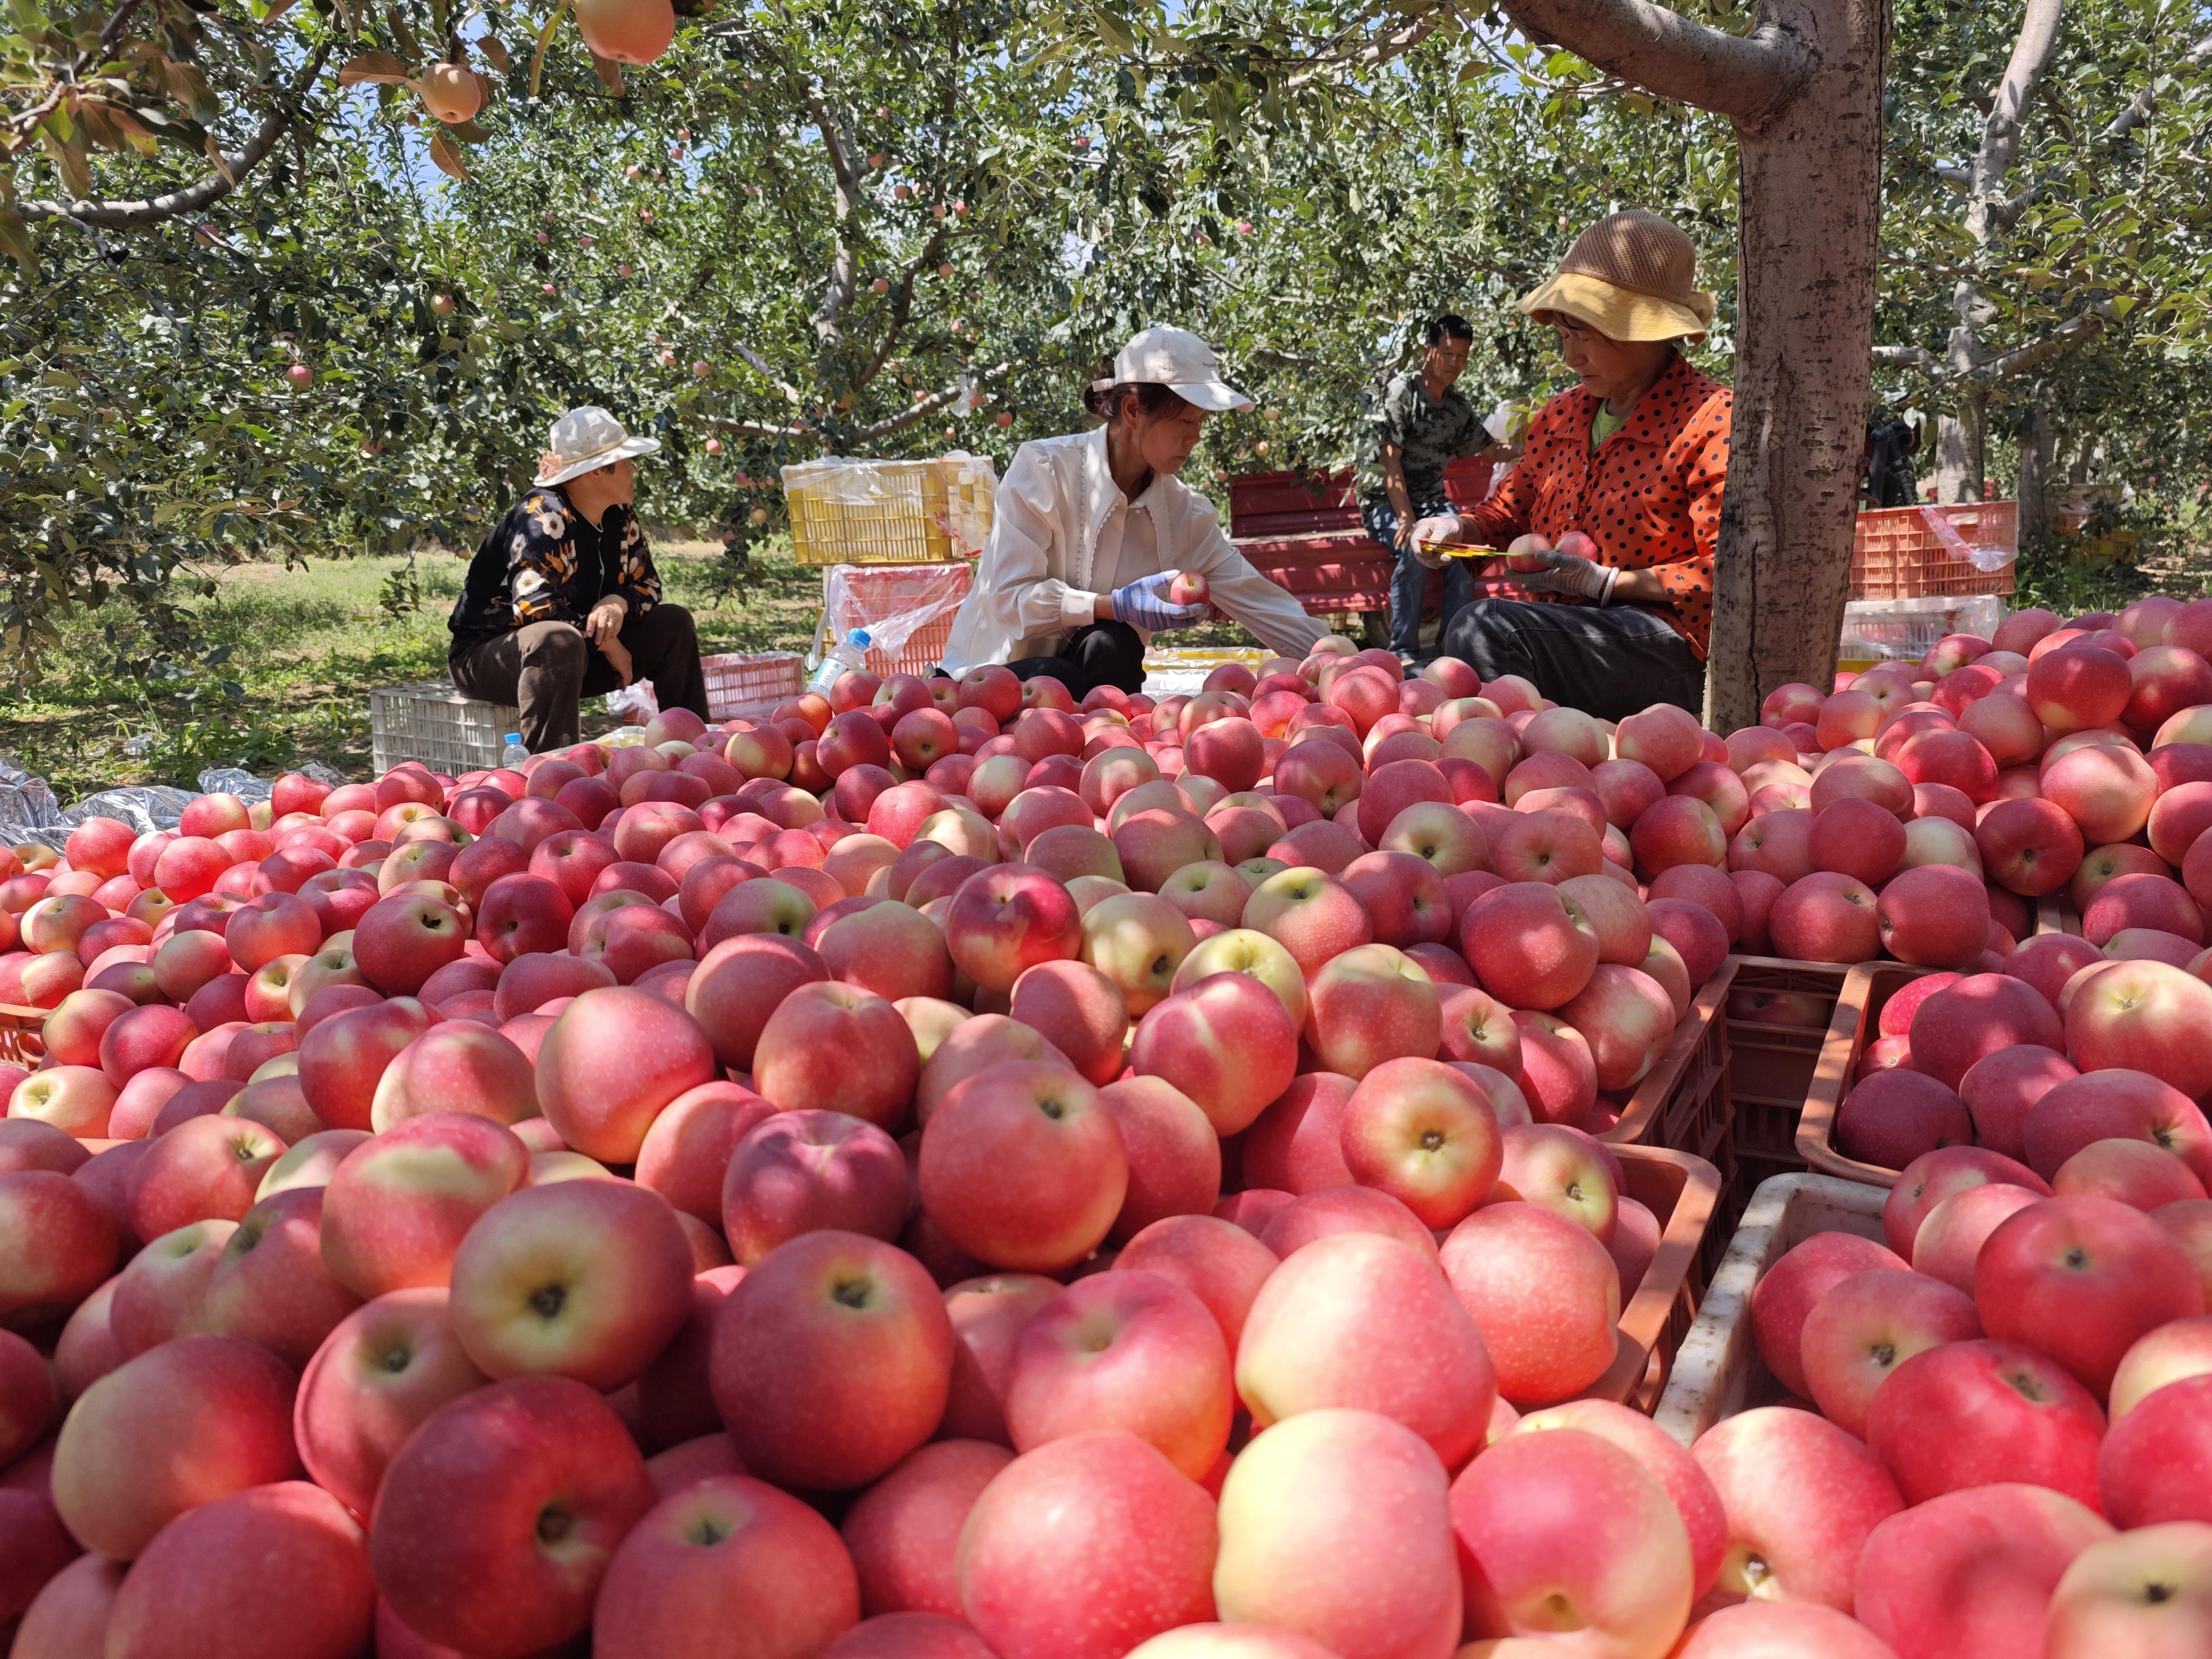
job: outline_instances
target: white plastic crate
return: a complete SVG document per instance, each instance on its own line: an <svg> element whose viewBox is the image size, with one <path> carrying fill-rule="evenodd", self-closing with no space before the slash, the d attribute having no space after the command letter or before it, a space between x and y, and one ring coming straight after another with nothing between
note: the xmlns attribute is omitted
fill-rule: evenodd
<svg viewBox="0 0 2212 1659"><path fill-rule="evenodd" d="M1755 1407L1778 1403L1784 1391L1759 1359L1749 1317L1751 1296L1760 1278L1785 1252L1819 1231L1844 1231L1879 1241L1883 1238L1882 1215L1888 1191L1825 1175L1794 1172L1771 1177L1758 1187L1675 1357L1673 1370L1654 1415L1656 1423L1686 1447L1716 1422Z"/></svg>
<svg viewBox="0 0 2212 1659"><path fill-rule="evenodd" d="M720 721L738 717L760 718L779 703L799 695L804 688L803 659L799 653L777 652L757 653L723 653L702 658L709 720Z"/></svg>
<svg viewBox="0 0 2212 1659"><path fill-rule="evenodd" d="M371 690L369 696L374 765L380 774L406 760L416 760L452 776L468 770L495 769L501 764L506 733L520 730L520 708L472 700L464 696L448 678Z"/></svg>
<svg viewBox="0 0 2212 1659"><path fill-rule="evenodd" d="M1839 664L1846 667L1886 660L1919 661L1943 636L1958 632L1990 638L2008 612L2007 602L1998 595L1984 595L1856 601L1847 603L1838 652Z"/></svg>

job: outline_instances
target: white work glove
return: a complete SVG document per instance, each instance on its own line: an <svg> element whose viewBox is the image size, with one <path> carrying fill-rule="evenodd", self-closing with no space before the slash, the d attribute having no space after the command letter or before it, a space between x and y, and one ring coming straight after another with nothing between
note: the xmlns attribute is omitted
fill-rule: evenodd
<svg viewBox="0 0 2212 1659"><path fill-rule="evenodd" d="M1442 568L1448 562L1447 556L1436 544L1456 542L1462 534L1462 524L1457 514L1449 513L1423 518L1413 526L1413 545L1418 561L1429 568Z"/></svg>
<svg viewBox="0 0 2212 1659"><path fill-rule="evenodd" d="M1139 580L1113 591L1109 598L1114 618L1151 634L1192 626L1207 617L1211 608L1208 605L1176 605L1168 601L1167 591L1178 572L1162 572Z"/></svg>
<svg viewBox="0 0 2212 1659"><path fill-rule="evenodd" d="M1528 591L1571 595L1603 605L1607 604L1619 574L1616 568L1572 555L1548 550L1536 555L1547 568L1516 578Z"/></svg>

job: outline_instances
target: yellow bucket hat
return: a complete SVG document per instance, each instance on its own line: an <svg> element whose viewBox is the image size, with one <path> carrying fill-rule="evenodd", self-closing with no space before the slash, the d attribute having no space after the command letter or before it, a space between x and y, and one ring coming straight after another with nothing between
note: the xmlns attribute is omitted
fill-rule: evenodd
<svg viewBox="0 0 2212 1659"><path fill-rule="evenodd" d="M1637 341L1705 338L1715 313L1715 296L1694 289L1695 248L1689 237L1667 220L1646 210L1631 210L1601 219L1581 234L1552 277L1518 302L1519 310L1542 324L1559 315L1571 316L1612 340Z"/></svg>

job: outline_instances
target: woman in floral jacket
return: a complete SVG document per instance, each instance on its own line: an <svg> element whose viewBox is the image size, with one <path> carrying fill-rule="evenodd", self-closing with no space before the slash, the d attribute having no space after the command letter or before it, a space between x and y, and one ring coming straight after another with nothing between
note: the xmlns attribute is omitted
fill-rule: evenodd
<svg viewBox="0 0 2212 1659"><path fill-rule="evenodd" d="M1680 356L1678 343L1702 339L1713 315L1713 296L1693 289L1694 250L1686 234L1656 215L1632 210L1601 221L1580 236L1553 278L1519 302L1522 312L1558 329L1562 354L1582 383L1547 401L1530 422L1525 452L1493 496L1468 514L1425 521L1416 538L1497 547L1532 531L1554 540L1578 530L1595 544L1585 553L1548 553L1546 569L1516 578L1534 599L1483 599L1456 614L1441 648L1468 662L1485 681L1513 673L1534 682L1547 698L1613 720L1661 701L1700 711L1711 613L1712 565L1731 435L1732 392Z"/></svg>
<svg viewBox="0 0 2212 1659"><path fill-rule="evenodd" d="M658 451L658 440L630 437L605 410L588 406L572 410L554 424L540 479L486 538L476 553L450 619L449 671L459 689L471 697L520 707L522 740L534 753L580 742L580 700L642 679L652 682L660 708L684 707L707 716L704 679L693 622L685 609L665 603L646 537L633 509L635 458Z"/></svg>

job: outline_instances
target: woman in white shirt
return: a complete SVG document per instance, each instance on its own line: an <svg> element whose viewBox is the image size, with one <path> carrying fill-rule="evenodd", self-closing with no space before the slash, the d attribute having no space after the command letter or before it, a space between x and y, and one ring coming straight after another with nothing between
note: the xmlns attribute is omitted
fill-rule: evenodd
<svg viewBox="0 0 2212 1659"><path fill-rule="evenodd" d="M1156 327L1135 335L1085 395L1085 406L1104 423L1096 430L1023 444L997 488L994 526L981 554L974 587L957 614L942 668L954 677L981 664L1006 664L1023 679L1051 674L1079 698L1102 684L1133 693L1142 687L1145 645L1152 633L1191 626L1218 609L1282 655L1304 657L1328 632L1291 594L1255 571L1225 537L1212 504L1177 481L1212 412L1252 408L1251 401L1220 381L1215 353L1199 337L1178 328ZM1209 605L1171 605L1167 586L1179 571L1206 577Z"/></svg>

